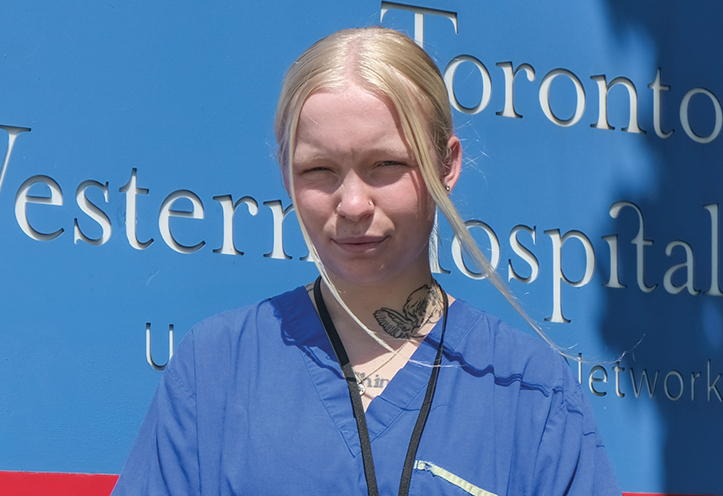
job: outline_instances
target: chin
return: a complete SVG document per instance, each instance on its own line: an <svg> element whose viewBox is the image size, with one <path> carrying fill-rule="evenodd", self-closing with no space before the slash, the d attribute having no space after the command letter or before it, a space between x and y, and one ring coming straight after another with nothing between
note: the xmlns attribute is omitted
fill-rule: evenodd
<svg viewBox="0 0 723 496"><path fill-rule="evenodd" d="M383 286L399 280L412 272L429 271L428 259L425 258L424 265L421 269L416 268L416 264L412 264L406 265L401 271L397 265L397 270L393 270L389 265L376 263L373 267L368 264L359 264L356 268L346 267L342 270L329 265L325 265L327 271L330 275L335 283L353 285L361 287L368 287Z"/></svg>
<svg viewBox="0 0 723 496"><path fill-rule="evenodd" d="M358 286L366 286L366 287L382 285L390 279L388 276L382 276L381 271L376 270L371 272L369 271L365 271L361 273L345 271L337 271L331 270L327 267L328 273L332 276L332 280L336 283L348 284Z"/></svg>

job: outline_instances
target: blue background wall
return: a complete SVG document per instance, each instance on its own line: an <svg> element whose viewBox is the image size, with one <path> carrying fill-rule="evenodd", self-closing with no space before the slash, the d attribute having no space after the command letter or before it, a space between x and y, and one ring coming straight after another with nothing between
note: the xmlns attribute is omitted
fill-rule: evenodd
<svg viewBox="0 0 723 496"><path fill-rule="evenodd" d="M17 136L0 191L0 470L119 473L160 376L146 361L145 326L151 322L153 359L163 364L168 356L168 325L174 324L176 343L190 326L211 314L258 300L312 280L315 274L291 213L283 225L283 239L273 230L280 211L289 205L276 165L272 121L283 72L307 45L336 29L380 23L381 1L315 2L148 2L51 2L2 5L0 19L0 124L33 129ZM723 98L719 5L701 2L543 1L510 2L433 0L423 6L456 13L458 33L448 16L425 15L424 44L443 70L459 55L473 56L485 70L467 59L455 69L454 99L471 109L487 94L490 102L477 113L454 110L457 130L464 143L466 159L462 180L452 195L465 219L485 223L499 244L499 272L508 279L508 262L524 281L509 281L524 307L556 342L584 360L571 365L587 389L623 491L723 494L721 470L723 367L723 299L720 293L720 216L717 209L723 198L719 98ZM524 324L485 281L472 278L455 258L451 230L441 223L439 280L446 290L524 329ZM629 94L621 83L610 88L607 103L610 130L592 126L600 120L599 84L592 76L625 77L636 89L640 133L631 132ZM178 190L202 203L203 218L170 217L170 240L158 225L164 200ZM506 107L505 63L528 64L533 82L522 69L513 84L516 119ZM381 23L414 35L414 13L391 6ZM236 253L224 239L224 197L248 200L238 208L232 227ZM538 262L527 263L511 245L510 234L517 225L528 226L516 236ZM554 270L557 252L566 280L587 282L574 288ZM474 228L482 247L495 245L481 227ZM192 200L178 199L171 208L191 212ZM545 92L544 77L559 68L568 71L554 78ZM577 108L583 115L566 127L552 121L572 119ZM628 201L615 218L609 212L614 203ZM573 231L559 251L553 241ZM656 92L661 100L659 116L653 108ZM173 250L173 242L198 250ZM128 202L136 199L136 223ZM575 77L585 96L576 94Z"/></svg>

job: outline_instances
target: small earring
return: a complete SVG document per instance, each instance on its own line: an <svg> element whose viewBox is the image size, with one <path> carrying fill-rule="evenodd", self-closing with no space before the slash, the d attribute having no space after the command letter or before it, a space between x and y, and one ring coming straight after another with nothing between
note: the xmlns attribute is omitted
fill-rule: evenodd
<svg viewBox="0 0 723 496"><path fill-rule="evenodd" d="M373 204L371 200L369 200L368 203L371 207Z"/></svg>
<svg viewBox="0 0 723 496"><path fill-rule="evenodd" d="M446 191L449 192L451 191L451 187L448 185L446 185L445 188Z"/></svg>

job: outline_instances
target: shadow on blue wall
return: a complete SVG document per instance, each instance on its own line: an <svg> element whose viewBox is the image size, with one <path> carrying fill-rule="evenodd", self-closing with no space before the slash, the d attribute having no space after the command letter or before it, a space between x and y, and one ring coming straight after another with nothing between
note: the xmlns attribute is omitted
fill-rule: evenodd
<svg viewBox="0 0 723 496"><path fill-rule="evenodd" d="M652 399L644 382L636 402L652 404L657 411L663 438L664 490L672 492L723 493L723 472L720 465L723 454L723 429L721 425L723 380L715 382L723 369L723 298L717 288L714 257L712 224L723 196L722 135L708 144L697 143L686 134L679 115L681 100L693 88L704 88L723 98L720 32L721 7L698 3L610 0L608 5L613 23L622 38L631 29L644 34L657 50L656 62L661 71L661 82L671 88L661 93L662 109L662 132L674 134L664 139L652 129L646 129L646 152L655 158L654 184L649 184L644 194L623 189L617 196L635 204L644 215L644 239L653 241L653 245L644 245L644 288L640 287L636 277L640 269L635 247L631 242L638 233L640 222L634 208L622 208L616 220L608 220L618 232L620 281L626 289L607 289L602 322L603 338L612 349L633 349L622 361L621 383L625 384L624 394L634 396L630 374L631 367L639 387L643 369L647 372L650 385L656 384ZM689 113L691 126L697 135L705 137L713 134L716 118L713 100L700 92L690 99ZM665 274L677 265L686 263L688 255L684 245L675 241L688 243L693 257L693 294L687 289L688 269L684 266L674 270L667 289L664 283ZM678 294L670 293L671 285L682 288Z"/></svg>

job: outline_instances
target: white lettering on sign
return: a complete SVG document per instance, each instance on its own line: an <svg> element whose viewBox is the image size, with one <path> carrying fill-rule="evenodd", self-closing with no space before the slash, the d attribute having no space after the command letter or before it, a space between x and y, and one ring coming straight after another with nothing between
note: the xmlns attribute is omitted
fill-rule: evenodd
<svg viewBox="0 0 723 496"><path fill-rule="evenodd" d="M599 365L594 365L589 374L589 383L588 381L590 391L595 395L600 397L604 396L608 393L604 391L599 391L595 389L594 384L599 382L608 383L608 377L607 370L603 366ZM596 377L595 374L597 372L602 372L602 377Z"/></svg>
<svg viewBox="0 0 723 496"><path fill-rule="evenodd" d="M620 390L620 373L626 369L623 367L619 367L620 363L619 361L613 366L613 370L615 373L615 392L618 397L622 398L626 395Z"/></svg>
<svg viewBox="0 0 723 496"><path fill-rule="evenodd" d="M650 400L655 400L657 390L662 385L663 393L668 400L675 402L680 400L684 397L686 385L685 376L678 370L668 370L661 382L659 379L661 375L661 370L650 371L646 368L638 369L627 367L630 381L629 385L635 398L640 398L645 390ZM602 397L607 395L603 385L608 383L608 372L604 364L590 364L591 368L588 374L588 388L595 396ZM715 403L723 404L723 397L718 387L718 382L723 376L722 372L714 376L712 370L712 360L708 359L706 364L707 378L706 401ZM627 368L620 366L620 361L616 361L612 369L615 375L615 393L618 398L627 397L622 387L624 383L622 374ZM696 401L696 382L703 374L699 371L690 371L690 401ZM581 352L577 357L578 381L582 384L583 374L583 358Z"/></svg>
<svg viewBox="0 0 723 496"><path fill-rule="evenodd" d="M684 130L687 135L696 142L704 144L712 142L719 134L723 125L723 114L720 103L713 93L703 88L695 88L686 93L680 105L680 119ZM711 101L713 105L715 113L715 124L712 133L708 136L703 137L696 134L692 129L690 125L689 118L688 109L691 98L697 94L702 94L707 96Z"/></svg>
<svg viewBox="0 0 723 496"><path fill-rule="evenodd" d="M550 121L561 127L569 127L574 125L581 120L584 113L586 101L585 91L579 79L571 72L565 69L554 69L546 74L542 80L539 91L539 101L544 114ZM565 120L558 118L553 112L550 105L550 90L553 80L560 76L566 77L574 84L576 99L576 106L573 116Z"/></svg>
<svg viewBox="0 0 723 496"><path fill-rule="evenodd" d="M582 288L590 283L596 271L595 246L582 230L571 230L562 235L558 228L543 230L551 241L552 255L548 265L552 278L551 294L552 312L545 320L555 323L567 323L571 321L563 314L563 287ZM670 240L663 251L669 258L678 252L685 255L684 262L672 265L659 274L664 290L674 295L685 291L691 295L721 296L719 269L719 204L703 205L710 222L710 287L704 292L695 288L695 247L683 240ZM15 201L15 215L21 230L34 240L48 242L60 237L66 229L60 225L52 232L43 232L33 225L44 210L40 208L29 214L28 204L63 206L63 193L60 185L49 176L37 175L26 179L18 189ZM182 244L172 232L172 218L206 220L203 201L191 190L180 190L167 195L160 207L157 222L159 232L166 245L178 253L191 254L202 249L206 243L203 239L191 245ZM530 285L537 281L543 266L533 249L537 245L536 228L518 224L509 231L507 247L512 255L507 261L507 279ZM110 185L86 179L76 189L76 201L80 210L100 227L101 235L93 239L81 228L83 219L73 218L74 243L81 241L96 246L104 244L112 237L113 227L111 220L101 207L88 199L87 191L98 188L106 204L110 199ZM238 240L233 227L234 217L239 207L245 205L250 216L259 214L259 201L246 195L234 203L231 195L212 196L221 205L222 215L218 228L222 235L222 245L212 251L224 255L244 256L244 252L237 247ZM653 249L654 241L646 238L643 212L633 202L617 201L610 206L609 215L616 220L623 211L635 212L638 226L637 234L629 241L635 248L637 287L646 294L654 291L659 285L646 283L645 261L646 249ZM125 233L130 247L139 250L147 250L153 242L153 237L143 243L137 239L137 196L150 194L148 189L138 187L138 171L133 168L129 181L118 190L126 197ZM281 200L269 200L262 203L271 212L270 249L263 257L281 260L293 259L284 246L287 219L294 210L292 205L284 206ZM609 234L601 237L610 252L608 281L601 285L609 289L626 289L627 285L620 279L618 258L626 245L621 243L617 234ZM496 270L499 264L503 248L496 230L482 220L472 219L465 222L470 229L482 228L489 242L490 261ZM460 241L455 236L451 245L451 256L458 271L471 279L483 279L487 276L466 266ZM574 238L583 249L584 261L577 269L570 267L568 251L576 249L565 244ZM438 241L432 240L436 249L430 251L430 263L435 272L444 271L439 264ZM581 275L574 279L567 273L571 270L580 270ZM295 256L301 260L311 261L306 249L303 256ZM33 194L37 188L45 188L46 195ZM184 211L177 208L183 201L187 206ZM679 271L682 277L674 278Z"/></svg>
<svg viewBox="0 0 723 496"><path fill-rule="evenodd" d="M223 211L223 243L221 248L215 249L212 252L230 255L243 255L243 252L237 251L234 241L234 215L239 206L243 204L247 206L249 215L256 216L258 212L258 205L254 199L247 196L240 199L234 204L231 195L214 196L213 199L221 203Z"/></svg>
<svg viewBox="0 0 723 496"><path fill-rule="evenodd" d="M691 247L688 243L681 241L673 241L667 245L665 252L667 256L671 256L673 248L680 247L684 249L686 256L686 262L672 266L666 272L664 276L664 287L669 293L674 294L681 292L684 288L688 290L689 294L695 295L700 292L695 290L693 284L693 271L694 265L693 252ZM686 269L686 283L682 286L677 286L673 285L672 280L673 274L680 269Z"/></svg>
<svg viewBox="0 0 723 496"><path fill-rule="evenodd" d="M119 191L126 194L126 221L125 223L127 239L132 247L138 250L143 250L149 247L154 241L152 238L145 242L140 242L137 237L136 233L137 221L137 195L148 195L150 190L137 187L137 169L133 168L131 173L131 177L126 185L122 186Z"/></svg>
<svg viewBox="0 0 723 496"><path fill-rule="evenodd" d="M707 365L707 385L708 383L707 392L707 398L710 403L711 397L711 392L715 393L715 395L719 402L723 402L723 398L721 396L720 392L717 387L717 383L723 374L718 374L713 382L711 382L711 360L708 360Z"/></svg>
<svg viewBox="0 0 723 496"><path fill-rule="evenodd" d="M444 79L450 102L453 108L463 113L473 115L479 113L485 109L489 103L491 96L491 79L488 71L484 64L474 57L467 55L461 55L454 58L448 65L444 72ZM479 103L473 107L467 107L462 105L458 100L455 94L454 85L454 80L457 68L464 62L468 62L473 64L478 70L482 78L483 84L482 92Z"/></svg>
<svg viewBox="0 0 723 496"><path fill-rule="evenodd" d="M40 241L49 241L54 239L61 235L64 231L63 227L51 233L42 233L33 228L30 224L27 214L27 203L60 206L64 203L61 189L58 183L50 177L42 175L37 175L29 178L23 182L17 192L15 200L15 213L16 219L23 232L33 239ZM39 184L44 184L48 188L50 192L49 196L42 196L30 195L29 191L33 186Z"/></svg>
<svg viewBox="0 0 723 496"><path fill-rule="evenodd" d="M681 373L675 370L670 370L666 375L663 383L664 385L664 391L667 398L673 401L678 401L682 397L684 390L684 381L683 377ZM669 377L674 377L678 380L679 384L678 388L678 394L676 395L671 394L669 386Z"/></svg>
<svg viewBox="0 0 723 496"><path fill-rule="evenodd" d="M196 219L204 219L204 210L203 205L199 197L193 192L186 190L180 190L172 193L164 200L161 206L158 220L160 233L167 245L179 253L188 254L196 252L205 245L205 241L201 241L193 246L188 246L180 244L171 233L170 222L170 217L178 217ZM191 204L191 210L179 210L173 209L173 205L179 200L189 200Z"/></svg>
<svg viewBox="0 0 723 496"><path fill-rule="evenodd" d="M503 110L495 113L504 117L521 118L523 117L516 112L514 104L514 82L517 75L521 70L525 71L528 81L532 82L535 78L535 73L534 68L528 64L522 64L513 70L512 62L502 62L495 64L502 69L505 77L505 102ZM487 85L490 89L489 92L491 95L491 82Z"/></svg>
<svg viewBox="0 0 723 496"><path fill-rule="evenodd" d="M613 204L610 208L609 213L612 218L617 218L621 210L626 207L634 209L638 215L639 223L639 230L635 238L631 241L636 247L636 254L637 282L640 290L646 293L652 292L658 285L650 287L645 284L644 277L644 247L653 245L653 240L644 240L644 222L642 213L636 205L630 202L621 201ZM615 258L617 259L617 243L615 243ZM617 271L614 279L617 283ZM617 260L614 266L617 268ZM617 235L615 239L617 242Z"/></svg>
<svg viewBox="0 0 723 496"><path fill-rule="evenodd" d="M284 209L280 200L266 201L263 204L271 209L273 218L273 247L271 252L264 254L264 257L275 259L290 259L293 258L285 253L283 242L283 225L284 221L290 212L294 211L293 206L290 205Z"/></svg>
<svg viewBox="0 0 723 496"><path fill-rule="evenodd" d="M424 48L424 15L432 15L444 17L448 19L452 22L455 32L458 33L457 13L453 12L412 5L398 3L394 2L382 1L381 6L380 22L383 22L385 14L390 10L400 10L414 12L414 40L420 47Z"/></svg>
<svg viewBox="0 0 723 496"><path fill-rule="evenodd" d="M19 134L25 132L30 132L31 128L20 127L16 126L0 125L0 129L4 129L8 134L8 141L7 146L0 171L0 192L2 191L2 187L5 176L16 139Z"/></svg>
<svg viewBox="0 0 723 496"><path fill-rule="evenodd" d="M636 398L639 398L643 388L643 382L647 386L649 398L653 399L655 394L659 372L659 370L656 370L653 382L651 387L651 385L648 377L648 373L646 369L643 369L640 379L639 388L636 384L635 374L633 368L630 368L630 375L634 394Z"/></svg>
<svg viewBox="0 0 723 496"><path fill-rule="evenodd" d="M454 109L462 113L473 115L484 111L490 100L492 92L492 80L484 62L472 54L460 54L452 58L444 71L444 78L447 85L450 103ZM563 127L571 127L581 121L586 109L586 92L580 78L569 69L553 68L541 80L539 90L539 102L543 113L551 123ZM695 142L703 144L711 143L718 137L723 126L723 112L719 101L713 92L704 88L694 88L686 93L679 106L679 119L686 135ZM590 75L596 86L598 96L597 121L589 124L593 129L610 130L616 129L608 122L608 94L613 87L620 86L627 90L629 114L627 125L620 128L622 132L642 134L646 131L639 127L638 94L634 82L625 76L614 77L609 84L607 74ZM459 66L465 62L473 63L482 76L481 96L478 105L467 107L459 103L454 88L454 78ZM390 9L414 12L414 40L424 48L424 19L426 15L441 16L451 20L455 34L459 33L457 12L438 10L409 4L381 1L381 23ZM524 70L529 82L534 82L536 72L533 66L527 62L519 64L515 70L512 61L504 61L494 64L502 69L505 81L504 107L496 115L509 118L523 118L514 105L514 81L519 71ZM701 136L692 130L689 111L690 100L697 95L702 95L710 100L715 114L715 124L710 134ZM563 118L555 114L550 103L550 87L559 76L571 81L575 90L570 97L575 99L575 112L568 118ZM652 90L653 102L653 123L656 135L663 140L673 135L673 130L667 132L662 129L663 100L662 93L670 91L671 87L661 82L661 69L657 67L655 79L646 86Z"/></svg>
<svg viewBox="0 0 723 496"><path fill-rule="evenodd" d="M101 190L106 203L108 202L108 183L102 184L96 181L88 180L80 184L76 191L76 199L77 203L83 212L100 225L103 234L98 238L90 238L83 233L79 226L78 219L74 219L74 242L76 243L80 240L92 245L96 246L104 244L110 239L112 231L111 222L107 215L97 206L88 200L86 190L90 187L94 187Z"/></svg>
<svg viewBox="0 0 723 496"><path fill-rule="evenodd" d="M661 91L670 91L671 87L661 83L661 71L658 67L655 80L647 86L653 90L653 118L654 128L657 136L663 139L668 139L675 131L663 132L661 122L662 114Z"/></svg>
<svg viewBox="0 0 723 496"><path fill-rule="evenodd" d="M536 229L522 225L518 225L511 230L509 238L510 245L514 253L525 261L530 267L531 271L529 277L523 277L518 274L513 267L511 260L508 260L508 281L514 279L527 284L534 282L539 275L539 262L535 255L520 243L517 236L518 232L525 231L531 235L533 244L536 244Z"/></svg>
<svg viewBox="0 0 723 496"><path fill-rule="evenodd" d="M561 237L558 229L551 230L543 231L551 238L553 246L553 315L545 320L558 323L571 322L562 315L561 290L561 284L563 281L570 286L578 288L583 286L589 283L593 277L595 266L595 256L592 244L587 236L583 233L579 231L570 231ZM566 277L562 269L562 251L563 245L570 239L576 239L580 241L584 248L586 257L585 270L583 276L577 281L572 281Z"/></svg>
<svg viewBox="0 0 723 496"><path fill-rule="evenodd" d="M723 296L719 284L719 221L718 216L719 208L719 204L712 204L702 207L709 211L711 219L711 282L709 290L704 294L716 296Z"/></svg>
<svg viewBox="0 0 723 496"><path fill-rule="evenodd" d="M622 77L617 77L607 84L605 75L591 76L591 78L598 83L599 101L598 107L599 109L599 115L597 123L591 124L591 127L601 129L615 129L609 125L607 117L607 110L608 92L614 86L620 84L628 90L629 98L629 122L627 127L622 128L622 130L634 133L645 133L645 131L641 130L638 124L638 98L636 89L633 83L629 79Z"/></svg>
<svg viewBox="0 0 723 496"><path fill-rule="evenodd" d="M492 268L496 270L500 259L500 248L499 241L495 233L486 223L475 220L465 222L465 224L470 231L475 227L482 228L487 235L490 243L490 264ZM462 244L457 235L454 236L452 244L452 251L453 259L458 269L465 275L473 279L483 279L487 277L487 274L474 272L468 269L463 259Z"/></svg>
<svg viewBox="0 0 723 496"><path fill-rule="evenodd" d="M552 242L552 257L546 263L537 256L536 227L517 225L505 236L500 237L492 226L478 219L469 219L468 227L481 227L489 239L491 258L494 268L498 266L503 248L499 240L509 240L510 257L507 262L507 278L526 285L537 282L543 269L551 276L550 292L551 312L547 320L554 323L571 322L565 317L563 291L588 285L596 272L595 247L583 230L571 230L563 234L554 226L543 231ZM684 257L684 261L650 274L646 274L645 260L647 252L654 250L653 239L646 239L643 211L631 201L617 201L610 206L609 214L613 219L627 217L635 211L638 224L637 235L629 242L635 247L637 288L648 294L661 285L668 294L722 296L719 273L719 204L704 205L710 221L710 286L704 291L696 288L696 256L701 248L681 239L665 240L661 246L668 257ZM45 226L39 220L50 206L63 206L64 200L61 185L54 179L45 175L35 175L25 180L17 190L14 206L16 219L21 230L33 240L48 242L61 237L72 224ZM574 125L583 118L586 108L586 92L580 78L570 70L558 68L550 70L540 81L539 99L544 115L557 126L567 127ZM491 102L492 80L485 64L473 55L462 54L453 58L444 73L448 83L450 103L460 111L473 114L483 112ZM99 246L109 242L115 228L103 206L111 202L110 184L88 179L80 183L74 193L80 215L72 216L73 242ZM168 195L160 206L157 219L158 231L166 246L178 253L191 254L201 250L207 243L202 239L194 239L195 244L183 244L171 228L187 221L176 218L194 219L198 223L207 222L202 198L189 190L179 190ZM718 136L723 120L717 97L709 90L697 88L688 92L681 103L681 122L687 135L698 143L708 143ZM638 95L634 82L620 75L609 82L605 74L590 76L598 95L598 120L590 125L595 129L616 129L608 120L608 100L627 94L628 120L623 132L643 134L638 122ZM211 197L221 205L222 221L218 227L224 241L212 252L224 255L244 256L242 242L234 229L234 218L240 205L245 205L250 217L259 214L259 202L251 196L244 196L235 202L230 194ZM133 168L128 181L117 190L125 196L125 234L129 244L134 250L147 250L154 242L154 238L138 239L139 203L150 201L150 190L139 186L138 171ZM505 84L504 106L496 115L520 120L525 113L514 100L514 82L522 71L530 84L536 80L536 70L531 64L508 61L495 64L503 73ZM262 202L270 210L273 223L271 227L270 251L263 254L267 258L286 260L293 259L284 246L285 221L293 210L291 205L284 206L281 200L273 199ZM460 64L472 63L483 77L479 102L473 108L460 105L454 90L454 78ZM630 246L615 233L600 237L609 251L609 275L603 287L612 290L626 290L631 281L621 280L619 259ZM424 19L426 15L442 16L450 20L457 31L457 13L383 1L382 17L390 10L413 11L415 18L415 39L424 44ZM694 134L688 109L692 98L706 98L715 110L715 127L705 135ZM653 122L656 136L667 140L675 131L663 129L661 122L664 96L671 88L662 82L662 70L658 68L653 82L648 85L653 97ZM549 92L558 79L571 81L574 92L568 94L576 105L572 116L559 116L552 107ZM8 144L0 173L0 188L3 183L16 137L30 128L0 125L8 134ZM478 279L486 277L465 266L459 239L452 242L451 252L456 268L467 277ZM572 267L568 253L576 243L563 250L565 243L574 237L584 250L584 262ZM431 266L435 272L446 272L439 264L438 239L432 237ZM718 395L715 380L708 395ZM671 375L666 382L674 386L677 376ZM149 229L153 226L146 216L141 216ZM575 279L570 277L577 269L581 275ZM309 255L295 257L307 261ZM186 209L179 208L185 202Z"/></svg>

